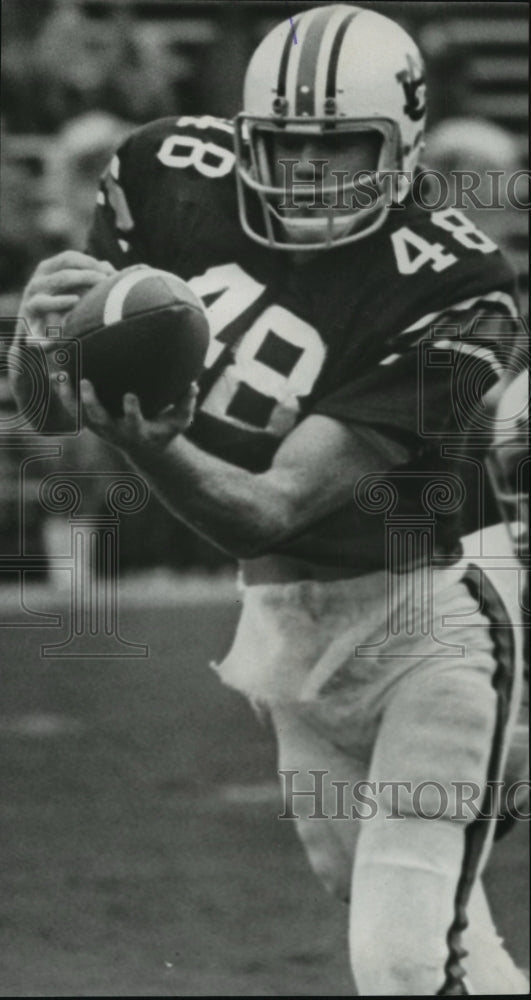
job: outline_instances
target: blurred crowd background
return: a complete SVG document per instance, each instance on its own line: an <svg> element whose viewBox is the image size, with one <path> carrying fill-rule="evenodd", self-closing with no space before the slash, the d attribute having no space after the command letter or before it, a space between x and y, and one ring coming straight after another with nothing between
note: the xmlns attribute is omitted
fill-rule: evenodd
<svg viewBox="0 0 531 1000"><path fill-rule="evenodd" d="M66 247L83 248L100 174L117 144L137 125L162 116L187 113L232 116L240 109L241 87L246 64L256 44L276 22L315 3L228 0L181 2L174 0L2 0L2 222L0 240L0 318L4 332L0 358L0 423L12 407L4 371L10 317L15 317L22 288L37 261ZM360 3L395 18L415 37L427 58L430 101L426 163L445 171L464 169L512 171L527 167L528 125L528 4L523 2L385 2ZM226 557L183 528L152 499L143 512L123 521L120 544L122 569L167 565L177 569L221 569L228 563ZM20 548L20 454L3 432L0 450L0 556ZM523 313L528 289L527 212L507 209L482 212L476 222L502 244L518 272ZM37 481L52 468L49 461L33 468L34 493L26 488L24 522L30 551L47 553L61 546L60 516L46 515L37 499ZM64 442L64 453L53 469L119 470L120 457L104 449L90 434L73 443ZM98 513L97 489L91 502Z"/></svg>

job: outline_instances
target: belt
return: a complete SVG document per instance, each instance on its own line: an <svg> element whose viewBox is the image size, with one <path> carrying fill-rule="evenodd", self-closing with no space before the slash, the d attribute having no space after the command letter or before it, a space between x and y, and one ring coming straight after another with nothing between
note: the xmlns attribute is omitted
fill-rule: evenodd
<svg viewBox="0 0 531 1000"><path fill-rule="evenodd" d="M339 580L352 579L372 573L386 570L385 566L360 570L348 565L336 565L318 564L287 556L276 555L259 557L251 560L240 561L241 580L247 586L288 583L308 580L325 582ZM431 563L433 567L445 568L456 564L462 556L462 550L460 545L453 553L434 552Z"/></svg>
<svg viewBox="0 0 531 1000"><path fill-rule="evenodd" d="M329 581L353 578L362 575L351 566L321 565L285 556L265 556L254 559L242 561L240 565L243 582L247 585L253 585L296 582L305 580L324 581Z"/></svg>

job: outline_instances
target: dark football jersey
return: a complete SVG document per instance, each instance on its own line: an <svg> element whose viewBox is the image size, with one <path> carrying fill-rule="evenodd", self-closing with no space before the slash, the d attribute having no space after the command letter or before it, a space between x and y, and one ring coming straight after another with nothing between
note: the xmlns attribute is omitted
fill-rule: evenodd
<svg viewBox="0 0 531 1000"><path fill-rule="evenodd" d="M138 261L172 271L187 281L203 301L210 319L211 341L200 386L198 413L188 437L198 446L224 460L257 473L267 470L281 441L305 415L321 414L349 424L377 429L389 442L381 466L398 497L383 510L371 498L371 480L348 504L281 545L274 551L326 564L346 564L355 573L367 572L385 564L385 529L393 518L435 523L439 550L453 552L465 519L467 531L480 524L481 514L466 508L464 496L453 503L426 506L427 489L436 481L460 494L452 474L451 445L461 438L473 411L507 359L516 314L513 272L491 240L458 212L447 209L431 212L410 202L392 209L382 229L349 245L298 256L260 246L246 236L238 220L232 123L208 117L164 119L137 130L117 152L103 177L87 251L122 268ZM460 462L468 475L472 463ZM410 459L403 463L404 444Z"/></svg>

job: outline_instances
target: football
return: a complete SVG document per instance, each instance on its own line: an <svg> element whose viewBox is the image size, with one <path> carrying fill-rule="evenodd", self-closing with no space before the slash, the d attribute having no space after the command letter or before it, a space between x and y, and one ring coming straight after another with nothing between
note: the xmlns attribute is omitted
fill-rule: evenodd
<svg viewBox="0 0 531 1000"><path fill-rule="evenodd" d="M76 382L78 375L91 381L101 402L113 416L122 415L122 396L130 391L138 395L144 416L152 418L163 408L178 400L201 372L209 340L208 322L201 302L182 279L171 273L144 265L133 265L102 281L85 294L65 320L64 336L79 341L79 373L65 366L65 370Z"/></svg>

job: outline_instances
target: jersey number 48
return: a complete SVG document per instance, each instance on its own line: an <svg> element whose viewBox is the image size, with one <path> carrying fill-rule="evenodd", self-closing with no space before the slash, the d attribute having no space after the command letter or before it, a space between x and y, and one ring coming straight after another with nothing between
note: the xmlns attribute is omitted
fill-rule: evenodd
<svg viewBox="0 0 531 1000"><path fill-rule="evenodd" d="M438 242L432 244L406 225L391 234L391 239L399 272L404 275L413 275L428 263L434 272L440 272L456 263L458 258ZM431 220L434 224L450 234L455 241L466 249L479 251L485 254L495 251L497 247L495 243L460 212L452 209L432 212Z"/></svg>
<svg viewBox="0 0 531 1000"><path fill-rule="evenodd" d="M299 398L310 393L324 363L326 351L324 343L315 328L282 306L271 303L261 310L259 300L264 296L265 286L250 276L235 262L209 268L204 274L189 281L191 289L207 303L211 340L205 363L207 369L213 367L227 347L226 332L235 321L249 313L249 323L232 345L232 358L223 369L201 405L201 411L252 431L262 431L277 437L284 437L296 424L300 410Z"/></svg>

